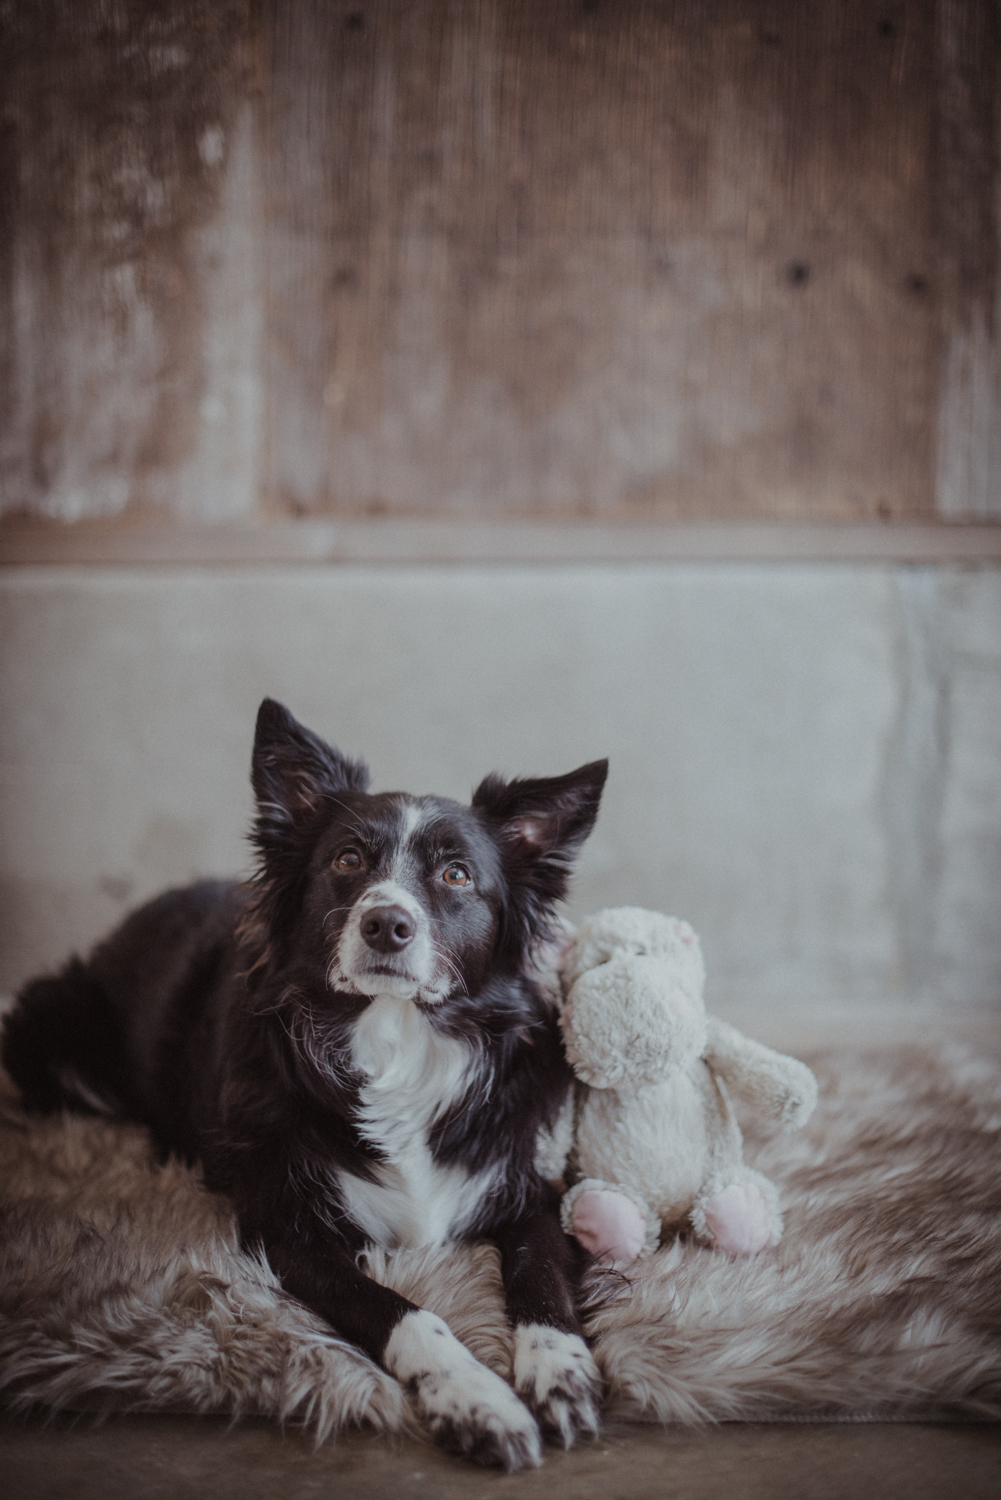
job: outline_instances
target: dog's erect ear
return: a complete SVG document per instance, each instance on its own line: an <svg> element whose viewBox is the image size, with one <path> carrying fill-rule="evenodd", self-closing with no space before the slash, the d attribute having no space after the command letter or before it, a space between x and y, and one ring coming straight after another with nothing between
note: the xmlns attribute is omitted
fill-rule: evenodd
<svg viewBox="0 0 1001 1500"><path fill-rule="evenodd" d="M281 832L302 821L316 810L325 798L348 790L365 791L368 784L368 769L361 763L351 761L299 723L284 706L266 697L258 711L252 760L251 779L258 805L258 833Z"/></svg>
<svg viewBox="0 0 1001 1500"><path fill-rule="evenodd" d="M531 941L545 935L552 905L566 895L573 859L594 826L608 769L607 759L589 763L561 777L506 780L497 775L488 776L473 794L472 807L479 812L498 843L516 907L522 941Z"/></svg>
<svg viewBox="0 0 1001 1500"><path fill-rule="evenodd" d="M250 837L260 856L254 883L254 894L241 919L240 933L253 985L270 966L282 963L291 949L300 908L301 890L313 841L313 817L325 800L348 791L365 791L369 777L365 765L350 761L301 724L279 702L265 698L258 713L250 776L257 801L257 814Z"/></svg>

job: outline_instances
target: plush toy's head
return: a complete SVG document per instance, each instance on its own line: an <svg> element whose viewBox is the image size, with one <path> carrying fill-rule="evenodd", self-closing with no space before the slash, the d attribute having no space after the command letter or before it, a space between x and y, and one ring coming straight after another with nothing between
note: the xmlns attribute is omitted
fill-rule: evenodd
<svg viewBox="0 0 1001 1500"><path fill-rule="evenodd" d="M697 937L687 922L638 908L605 909L580 925L569 948L562 969L567 998L561 1020L567 1055L578 1077L593 1087L606 1088L660 1081L688 1065L706 1049L707 1027L703 1003L704 967Z"/></svg>
<svg viewBox="0 0 1001 1500"><path fill-rule="evenodd" d="M586 971L605 963L616 954L657 957L667 960L674 968L678 983L701 1001L705 972L699 941L688 921L636 907L603 909L582 922L573 934L565 952L562 965L564 984L569 988Z"/></svg>

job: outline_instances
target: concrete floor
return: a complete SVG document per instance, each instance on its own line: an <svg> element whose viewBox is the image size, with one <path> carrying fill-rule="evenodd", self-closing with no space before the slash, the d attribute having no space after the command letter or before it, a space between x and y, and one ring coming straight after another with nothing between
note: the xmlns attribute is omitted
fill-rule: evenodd
<svg viewBox="0 0 1001 1500"><path fill-rule="evenodd" d="M0 1417L0 1484L8 1500L286 1500L334 1494L341 1500L404 1500L420 1496L443 1500L513 1497L524 1500L642 1500L653 1496L681 1500L718 1500L729 1495L745 1500L841 1500L865 1494L884 1500L937 1500L941 1497L995 1497L1001 1493L1001 1426L872 1424L734 1424L693 1432L611 1423L600 1441L568 1453L549 1450L543 1469L513 1476L482 1470L411 1439L394 1444L363 1434L350 1434L317 1451L305 1437L253 1421L234 1428L222 1419L154 1416L118 1417L101 1424Z"/></svg>

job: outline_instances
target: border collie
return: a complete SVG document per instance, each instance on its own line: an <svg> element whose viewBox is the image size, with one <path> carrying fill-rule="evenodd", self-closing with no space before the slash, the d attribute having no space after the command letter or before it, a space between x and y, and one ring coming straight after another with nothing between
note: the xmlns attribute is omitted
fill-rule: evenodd
<svg viewBox="0 0 1001 1500"><path fill-rule="evenodd" d="M549 937L553 906L566 892L572 859L594 824L607 771L605 760L552 779L484 779L467 807L438 797L367 793L368 772L300 725L283 706L266 698L259 711L252 762L258 870L249 885L206 882L165 894L134 913L89 957L26 986L7 1022L1 1055L30 1108L114 1112L147 1124L160 1150L202 1162L207 1185L234 1201L244 1245L263 1248L283 1287L403 1382L419 1416L437 1441L480 1462L515 1468L540 1462L540 1428L569 1446L578 1434L597 1432L600 1380L576 1311L582 1260L559 1228L555 1195L532 1165L538 1132L555 1120L571 1082L552 1008L537 982L536 956ZM513 1389L467 1352L441 1319L367 1277L357 1263L365 1245L426 1246L484 1236L497 1244L513 1338Z"/></svg>

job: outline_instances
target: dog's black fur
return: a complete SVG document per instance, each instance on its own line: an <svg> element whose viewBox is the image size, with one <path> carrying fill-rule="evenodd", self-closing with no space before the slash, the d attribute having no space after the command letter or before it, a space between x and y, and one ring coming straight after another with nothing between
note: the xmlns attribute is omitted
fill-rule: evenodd
<svg viewBox="0 0 1001 1500"><path fill-rule="evenodd" d="M259 713L252 765L259 872L249 885L207 882L165 894L133 914L88 958L27 986L7 1022L1 1055L31 1109L102 1109L145 1122L161 1150L202 1162L208 1185L233 1199L245 1244L262 1246L286 1289L404 1380L436 1437L473 1457L512 1468L539 1459L536 1426L498 1379L470 1359L440 1322L362 1274L357 1257L367 1241L419 1243L443 1237L487 1236L497 1242L515 1342L515 1386L542 1426L568 1441L596 1425L597 1375L583 1342L576 1303L581 1261L559 1229L554 1194L532 1165L538 1131L553 1122L571 1084L553 1011L536 979L535 956L549 936L554 903L564 896L573 857L593 826L608 765L600 761L553 780L484 780L468 808L444 799L367 793L367 772L298 724L282 706L266 699ZM400 1230L423 1211L421 1183L407 1196L410 1158L441 1200L438 1226ZM359 1061L371 1054L398 1071L401 1093L378 1093L380 1063ZM408 1075L406 1049L411 1035L423 1051Z"/></svg>

